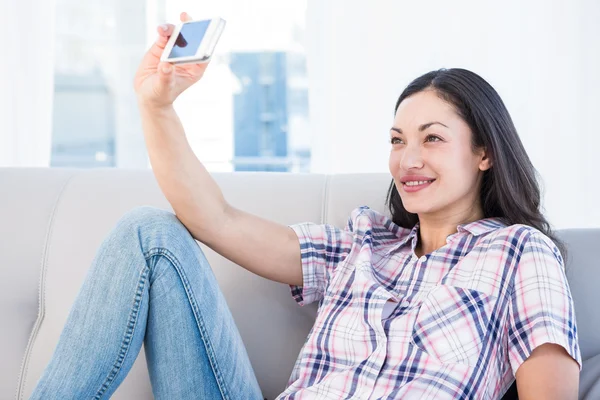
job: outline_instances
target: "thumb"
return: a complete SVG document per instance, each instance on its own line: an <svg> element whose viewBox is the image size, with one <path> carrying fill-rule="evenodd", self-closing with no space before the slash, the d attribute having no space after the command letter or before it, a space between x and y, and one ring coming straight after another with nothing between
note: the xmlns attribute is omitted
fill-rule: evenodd
<svg viewBox="0 0 600 400"><path fill-rule="evenodd" d="M163 84L169 84L173 77L173 73L174 69L173 65L167 62L163 62L158 65L158 72L160 76L160 80L161 80Z"/></svg>

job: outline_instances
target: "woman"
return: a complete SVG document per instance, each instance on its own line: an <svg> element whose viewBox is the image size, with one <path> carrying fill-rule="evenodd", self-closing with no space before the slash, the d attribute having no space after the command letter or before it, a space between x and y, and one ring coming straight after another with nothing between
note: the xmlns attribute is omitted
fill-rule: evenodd
<svg viewBox="0 0 600 400"><path fill-rule="evenodd" d="M301 305L319 300L319 314L294 367L288 386L278 398L493 399L501 397L516 379L520 398L576 399L581 362L573 303L564 271L563 250L540 211L540 193L533 168L498 93L480 77L463 69L433 71L413 81L399 97L391 130L389 168L393 178L387 198L392 220L364 206L353 210L345 229L311 223L283 226L233 208L225 200L216 183L193 154L172 105L178 95L201 78L207 65L173 66L158 62L173 26L159 27L159 39L144 57L135 79L147 148L157 181L178 216L149 207L137 208L123 217L101 246L72 309L53 356L32 394L34 399L109 398L133 365L143 341L154 395L157 399L194 398L261 399L261 392L240 337L207 261L194 239L201 241L222 255L262 277L290 285L294 297Z"/></svg>

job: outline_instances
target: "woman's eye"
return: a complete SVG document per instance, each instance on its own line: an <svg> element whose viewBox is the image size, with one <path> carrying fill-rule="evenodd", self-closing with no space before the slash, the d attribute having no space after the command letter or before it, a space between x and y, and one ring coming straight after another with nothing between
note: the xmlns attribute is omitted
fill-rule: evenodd
<svg viewBox="0 0 600 400"><path fill-rule="evenodd" d="M432 141L441 141L441 138L437 136L433 135L428 135L430 136L427 136L426 140L427 142ZM430 140L433 139L435 140Z"/></svg>
<svg viewBox="0 0 600 400"><path fill-rule="evenodd" d="M400 142L401 140L401 139L396 137L392 137L390 140L391 144L395 144Z"/></svg>

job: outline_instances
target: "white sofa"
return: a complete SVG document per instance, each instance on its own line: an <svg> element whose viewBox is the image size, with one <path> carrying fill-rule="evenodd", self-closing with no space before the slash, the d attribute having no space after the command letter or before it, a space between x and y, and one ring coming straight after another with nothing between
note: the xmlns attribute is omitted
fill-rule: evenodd
<svg viewBox="0 0 600 400"><path fill-rule="evenodd" d="M52 353L70 308L98 246L120 217L136 206L149 205L171 210L150 170L90 169L0 168L1 197L0 202L0 241L2 260L0 277L0 399L27 399ZM292 299L287 286L263 279L230 262L202 245L218 279L243 338L265 397L272 399L284 389L297 355L314 321L316 306L299 307ZM343 227L351 210L359 205L366 205L385 213L384 201L391 179L388 174L334 175L236 172L213 174L228 201L234 206L284 224L306 221L331 223ZM600 230L561 230L560 235L567 240L570 250L568 275L575 302L584 367L581 378L580 399L600 399L600 313L598 309L600 275L597 248L600 244ZM152 399L143 348L132 370L114 395L113 399Z"/></svg>

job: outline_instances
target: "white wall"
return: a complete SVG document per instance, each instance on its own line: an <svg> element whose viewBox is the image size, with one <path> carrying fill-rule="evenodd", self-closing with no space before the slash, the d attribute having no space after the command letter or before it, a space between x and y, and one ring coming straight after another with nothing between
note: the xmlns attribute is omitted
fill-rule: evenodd
<svg viewBox="0 0 600 400"><path fill-rule="evenodd" d="M0 167L12 166L25 167L47 167L50 162L51 146L52 103L54 88L54 20L55 12L53 0L1 0L0 5L0 16L2 20L0 35L4 39L2 45L2 55L0 65Z"/></svg>
<svg viewBox="0 0 600 400"><path fill-rule="evenodd" d="M557 1L527 1L509 0L498 2L432 0L427 2L335 0L327 1L309 0L307 12L307 49L310 86L310 121L313 134L313 173L387 172L388 138L396 99L407 84L418 76L433 69L459 67L469 69L484 77L499 92L511 114L532 161L544 178L546 215L557 228L600 226L600 180L593 162L600 147L600 122L596 121L600 105L600 23L600 2L593 0Z"/></svg>

